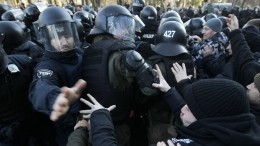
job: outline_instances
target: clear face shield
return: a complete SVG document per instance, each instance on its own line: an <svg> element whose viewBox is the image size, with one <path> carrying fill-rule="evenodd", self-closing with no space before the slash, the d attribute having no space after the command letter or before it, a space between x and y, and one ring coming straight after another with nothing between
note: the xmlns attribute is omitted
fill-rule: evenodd
<svg viewBox="0 0 260 146"><path fill-rule="evenodd" d="M132 15L133 19L134 17L135 23L135 31L139 33L141 33L142 28L146 26L145 25L138 15Z"/></svg>
<svg viewBox="0 0 260 146"><path fill-rule="evenodd" d="M63 23L62 23L50 25L44 27L40 29L41 37L42 40L45 48L47 51L54 52L66 52L77 48L79 43L78 35L77 32L76 28L75 23L67 22Z"/></svg>
<svg viewBox="0 0 260 146"><path fill-rule="evenodd" d="M107 17L107 26L106 31L111 34L116 38L118 39L134 41L135 33L135 20L131 17L124 15L120 15L118 16L111 16Z"/></svg>

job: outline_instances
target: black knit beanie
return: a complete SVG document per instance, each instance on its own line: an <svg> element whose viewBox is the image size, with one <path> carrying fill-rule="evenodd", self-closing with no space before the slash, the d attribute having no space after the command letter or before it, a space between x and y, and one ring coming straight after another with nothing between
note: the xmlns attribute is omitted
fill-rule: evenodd
<svg viewBox="0 0 260 146"><path fill-rule="evenodd" d="M194 83L189 86L185 87L184 91L184 97L188 106L193 114L197 118L195 119L200 119L220 117L234 116L249 112L249 105L245 88L237 82L231 80L221 79L204 79L198 81Z"/></svg>
<svg viewBox="0 0 260 146"><path fill-rule="evenodd" d="M254 83L259 92L260 92L260 73L259 73L255 75L254 78Z"/></svg>
<svg viewBox="0 0 260 146"><path fill-rule="evenodd" d="M216 32L220 32L222 29L222 25L223 25L220 19L216 18L213 18L209 20L203 25L206 26L207 26L211 29Z"/></svg>

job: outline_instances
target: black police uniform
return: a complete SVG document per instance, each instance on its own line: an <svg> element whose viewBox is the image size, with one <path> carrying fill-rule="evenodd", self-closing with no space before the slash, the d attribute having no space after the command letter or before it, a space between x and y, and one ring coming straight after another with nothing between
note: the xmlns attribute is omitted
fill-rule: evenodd
<svg viewBox="0 0 260 146"><path fill-rule="evenodd" d="M8 55L8 66L6 70L0 75L0 85L1 89L0 96L1 101L0 106L0 145L10 144L11 145L29 145L30 140L34 139L34 142L47 142L47 137L51 140L52 132L54 131L48 131L50 124L47 119L39 113L35 112L32 107L28 99L29 86L32 80L32 73L33 67L31 64L31 60L28 56L22 55ZM48 141L48 143L53 144L54 141Z"/></svg>
<svg viewBox="0 0 260 146"><path fill-rule="evenodd" d="M143 22L145 23L145 27L141 30L141 34L140 36L142 41L147 42L151 44L155 44L154 39L155 36L158 28L158 24L155 20L154 22Z"/></svg>
<svg viewBox="0 0 260 146"><path fill-rule="evenodd" d="M81 72L82 52L79 50L74 50L62 54L51 53L46 51L40 63L38 63L35 69L33 82L30 87L30 100L37 111L50 115L55 100L60 92L60 88L64 86L72 87L81 76ZM73 128L76 122L77 113L80 108L79 102L74 103L76 104L71 105L70 109L64 118L56 123L57 130L59 126L61 130L57 132L57 140L65 144L67 140L67 136L73 131Z"/></svg>

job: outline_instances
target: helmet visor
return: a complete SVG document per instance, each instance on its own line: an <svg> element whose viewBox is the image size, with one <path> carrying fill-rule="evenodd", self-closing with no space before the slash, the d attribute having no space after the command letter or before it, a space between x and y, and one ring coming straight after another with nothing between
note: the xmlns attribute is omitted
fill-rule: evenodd
<svg viewBox="0 0 260 146"><path fill-rule="evenodd" d="M138 15L132 15L135 21L135 31L137 32L141 32L141 30L144 26L145 28L145 25Z"/></svg>
<svg viewBox="0 0 260 146"><path fill-rule="evenodd" d="M120 15L118 16L111 16L107 17L107 26L106 31L111 34L116 38L124 40L133 40L135 35L135 20L131 17L124 15Z"/></svg>
<svg viewBox="0 0 260 146"><path fill-rule="evenodd" d="M41 37L46 50L52 52L66 52L74 49L78 47L78 43L79 41L77 32L76 28L75 23L65 22L67 23L62 23L50 25L46 26L41 29Z"/></svg>

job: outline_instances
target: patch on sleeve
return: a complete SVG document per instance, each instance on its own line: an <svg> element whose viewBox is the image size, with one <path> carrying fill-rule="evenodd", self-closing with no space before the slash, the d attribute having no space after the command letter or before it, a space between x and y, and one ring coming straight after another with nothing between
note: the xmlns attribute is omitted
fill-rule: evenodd
<svg viewBox="0 0 260 146"><path fill-rule="evenodd" d="M14 64L9 64L7 68L8 68L8 69L11 73L15 73L20 72L20 71L16 65Z"/></svg>
<svg viewBox="0 0 260 146"><path fill-rule="evenodd" d="M53 72L52 70L46 69L41 69L37 71L37 77L39 78L47 76L52 76Z"/></svg>

